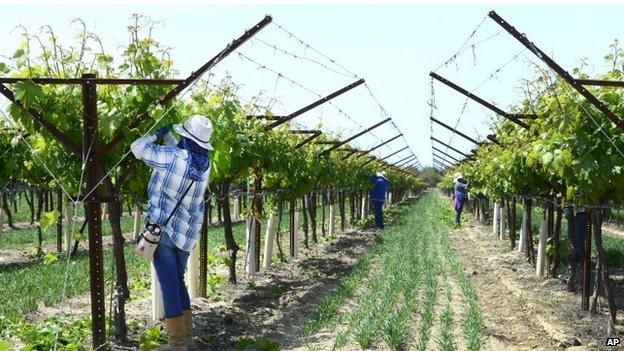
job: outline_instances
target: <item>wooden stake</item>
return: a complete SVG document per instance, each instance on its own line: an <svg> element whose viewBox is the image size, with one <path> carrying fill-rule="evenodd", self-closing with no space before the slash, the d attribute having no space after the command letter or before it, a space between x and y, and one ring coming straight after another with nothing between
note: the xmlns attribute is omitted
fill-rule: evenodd
<svg viewBox="0 0 624 351"><path fill-rule="evenodd" d="M270 268L272 256L273 256L273 248L275 240L275 226L276 222L274 213L270 213L268 220L265 241L264 253L263 258L263 267L266 271Z"/></svg>
<svg viewBox="0 0 624 351"><path fill-rule="evenodd" d="M57 219L57 252L61 253L63 246L63 194L60 188L56 190L57 199L56 204L56 209L59 215Z"/></svg>
<svg viewBox="0 0 624 351"><path fill-rule="evenodd" d="M75 209L71 201L65 201L65 223L64 242L64 246L65 252L69 254L71 250L72 240L73 234L72 230L74 225L74 219Z"/></svg>
<svg viewBox="0 0 624 351"><path fill-rule="evenodd" d="M188 292L191 299L197 298L201 296L200 291L199 277L200 267L200 246L198 242L189 255L186 273L186 279L188 288Z"/></svg>
<svg viewBox="0 0 624 351"><path fill-rule="evenodd" d="M134 239L136 240L140 234L142 225L141 224L141 212L140 207L138 202L137 201L134 205L133 234Z"/></svg>
<svg viewBox="0 0 624 351"><path fill-rule="evenodd" d="M499 213L500 217L499 222L500 229L499 230L499 236L500 240L505 240L506 226L505 220L506 218L504 209L504 205L503 205L499 207Z"/></svg>
<svg viewBox="0 0 624 351"><path fill-rule="evenodd" d="M493 235L498 236L499 230L499 219L500 213L499 215L500 209L500 207L498 202L494 202L493 221Z"/></svg>
<svg viewBox="0 0 624 351"><path fill-rule="evenodd" d="M239 204L240 200L239 197L235 197L233 200L233 218L235 219L239 219L240 215L240 209Z"/></svg>
<svg viewBox="0 0 624 351"><path fill-rule="evenodd" d="M362 195L361 200L361 217L359 218L364 219L366 216L366 195Z"/></svg>
<svg viewBox="0 0 624 351"><path fill-rule="evenodd" d="M255 246L256 242L255 235L255 222L256 222L252 216L248 216L246 222L246 249L247 247L246 256L247 258L246 271L249 276L255 275L256 271L256 256L255 254L256 250Z"/></svg>
<svg viewBox="0 0 624 351"><path fill-rule="evenodd" d="M598 259L601 263L601 272L596 272L602 276L602 283L608 303L609 313L609 317L607 321L607 333L613 335L615 332L615 322L616 324L617 310L615 304L615 299L613 290L609 276L609 269L606 258L606 253L603 247L602 238L602 223L599 212L593 209L591 212L592 216L591 222L593 222L594 230L594 238Z"/></svg>
<svg viewBox="0 0 624 351"><path fill-rule="evenodd" d="M536 271L536 275L541 278L544 274L546 265L546 244L548 236L548 220L541 220L541 226L539 236L539 242L537 258Z"/></svg>
<svg viewBox="0 0 624 351"><path fill-rule="evenodd" d="M581 274L582 296L582 303L581 310L587 311L589 308L589 300L591 288L590 274L591 268L591 214L589 210L584 213L585 222L584 223L584 253L583 257Z"/></svg>
<svg viewBox="0 0 624 351"><path fill-rule="evenodd" d="M298 240L299 234L298 236L299 230L298 221L299 215L297 211L295 211L293 215L293 226L294 230L293 241L292 246L294 250L294 254L293 257L297 257L298 256L299 238Z"/></svg>
<svg viewBox="0 0 624 351"><path fill-rule="evenodd" d="M524 210L523 212L519 239L518 246L518 252L521 253L525 251L526 245L527 222L527 220L528 213Z"/></svg>
<svg viewBox="0 0 624 351"><path fill-rule="evenodd" d="M164 305L162 293L160 284L158 279L156 273L153 263L151 265L151 284L152 306L152 316L153 320L159 320L163 319L165 315L164 310Z"/></svg>

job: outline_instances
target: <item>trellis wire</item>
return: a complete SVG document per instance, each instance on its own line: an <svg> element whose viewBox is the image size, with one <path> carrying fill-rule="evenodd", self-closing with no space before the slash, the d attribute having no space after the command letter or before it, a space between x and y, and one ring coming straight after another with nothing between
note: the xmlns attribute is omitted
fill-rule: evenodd
<svg viewBox="0 0 624 351"><path fill-rule="evenodd" d="M244 60L248 61L256 65L260 69L265 70L274 74L279 78L277 79L283 79L289 82L293 85L297 86L305 91L318 97L318 98L322 98L323 96L300 83L290 78L282 73L275 70L261 63L238 51L236 51L240 58ZM332 102L326 102L333 107L340 114L350 120L354 124L359 127L363 129L364 127L352 117L345 112L339 107ZM373 133L368 133L381 142L382 140L377 136Z"/></svg>
<svg viewBox="0 0 624 351"><path fill-rule="evenodd" d="M333 72L340 75L353 78L360 78L360 76L348 69L327 55L316 49L291 32L287 30L283 27L272 22L272 25L274 25L307 49L309 48L332 64L346 72L348 74L344 74L333 69L322 63L303 55L298 55L281 48L276 45L268 43L258 38L253 38L264 44L286 55L296 58L307 60ZM365 86L369 94L380 110L382 115L390 119L390 117L385 108L381 104L378 98L373 94L369 85L365 82ZM403 134L400 129L393 119L390 121L393 126L399 133ZM373 133L368 133L371 135L379 142L383 142L383 140ZM407 140L404 135L402 137L402 138L406 145L409 147ZM391 149L389 145L385 145L385 147ZM410 151L413 153L410 146Z"/></svg>
<svg viewBox="0 0 624 351"><path fill-rule="evenodd" d="M448 59L437 67L433 72L437 72L441 68L450 64L457 60L457 59L462 53L466 51L465 48L469 41L476 36L476 33L488 18L487 14L465 40L457 51ZM476 43L471 46L474 50L474 45L480 44L492 38L493 36L486 39ZM495 35L499 35L501 31Z"/></svg>
<svg viewBox="0 0 624 351"><path fill-rule="evenodd" d="M282 26L274 21L270 23L285 33L292 38L298 41L302 45L309 49L310 49L336 66L352 76L357 77L359 76L348 69L320 51L316 49L301 39L291 32L287 30Z"/></svg>
<svg viewBox="0 0 624 351"><path fill-rule="evenodd" d="M257 41L272 49L281 53L292 57L296 59L300 59L308 61L317 65L334 73L350 78L356 78L354 79L360 78L356 75L343 73L336 70L320 62L306 56L298 55L287 50L281 48L274 44L269 43L259 38L256 37L251 39L252 42Z"/></svg>

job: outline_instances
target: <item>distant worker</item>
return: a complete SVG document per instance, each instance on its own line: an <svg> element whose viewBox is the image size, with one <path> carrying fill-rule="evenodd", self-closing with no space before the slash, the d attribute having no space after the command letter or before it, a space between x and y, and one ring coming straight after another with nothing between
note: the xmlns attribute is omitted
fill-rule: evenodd
<svg viewBox="0 0 624 351"><path fill-rule="evenodd" d="M389 183L386 172L381 171L376 173L376 175L372 176L371 180L374 186L371 192L371 199L374 207L375 223L376 228L384 229L383 216L383 205L386 199L386 193Z"/></svg>
<svg viewBox="0 0 624 351"><path fill-rule="evenodd" d="M461 216L464 206L468 200L467 190L469 182L465 179L464 179L460 173L456 173L454 177L454 193L453 200L454 208L456 213L455 218L455 225L459 227L461 222Z"/></svg>

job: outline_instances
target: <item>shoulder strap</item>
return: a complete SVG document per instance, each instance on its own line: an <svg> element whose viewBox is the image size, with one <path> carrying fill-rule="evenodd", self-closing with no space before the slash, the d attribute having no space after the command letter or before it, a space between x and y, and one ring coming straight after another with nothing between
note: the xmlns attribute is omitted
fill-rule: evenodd
<svg viewBox="0 0 624 351"><path fill-rule="evenodd" d="M178 201L176 205L169 216L163 224L162 222L162 227L165 227L167 223L168 223L175 213L180 205L182 201L190 190L192 186L195 182L193 179L181 197Z"/></svg>

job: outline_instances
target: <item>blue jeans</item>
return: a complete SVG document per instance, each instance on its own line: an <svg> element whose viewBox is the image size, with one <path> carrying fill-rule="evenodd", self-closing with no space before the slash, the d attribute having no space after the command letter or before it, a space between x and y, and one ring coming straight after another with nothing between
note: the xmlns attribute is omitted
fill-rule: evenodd
<svg viewBox="0 0 624 351"><path fill-rule="evenodd" d="M162 290L166 318L173 318L181 316L183 310L190 309L190 298L184 280L184 274L186 269L189 252L180 249L175 246L165 231L154 254L154 259L153 264Z"/></svg>
<svg viewBox="0 0 624 351"><path fill-rule="evenodd" d="M463 202L460 202L460 205L458 209L456 209L455 218L455 223L458 227L460 225L461 221L461 216L463 209Z"/></svg>
<svg viewBox="0 0 624 351"><path fill-rule="evenodd" d="M373 200L372 202L374 207L375 223L376 227L383 229L384 228L383 217L383 206L384 202L383 201L379 201Z"/></svg>

